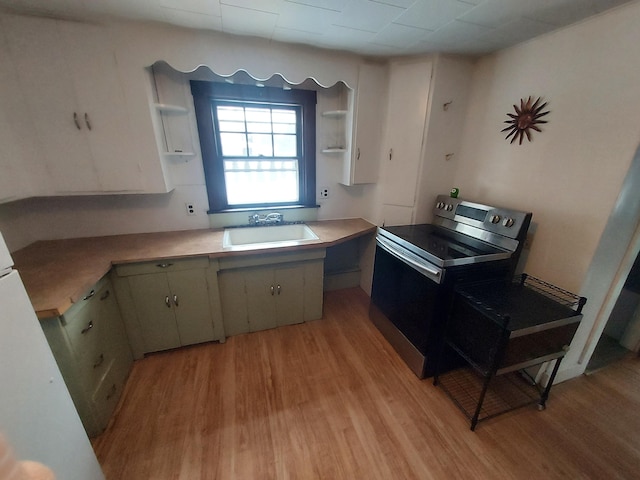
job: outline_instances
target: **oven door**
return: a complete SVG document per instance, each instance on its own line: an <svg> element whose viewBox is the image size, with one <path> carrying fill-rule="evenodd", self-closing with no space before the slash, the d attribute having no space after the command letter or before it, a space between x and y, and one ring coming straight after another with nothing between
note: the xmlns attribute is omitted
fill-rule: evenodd
<svg viewBox="0 0 640 480"><path fill-rule="evenodd" d="M372 321L407 364L419 378L433 375L444 318L448 301L441 282L445 272L433 265L424 267L404 258L402 252L390 251L387 246L378 242L376 249L370 311L370 317Z"/></svg>

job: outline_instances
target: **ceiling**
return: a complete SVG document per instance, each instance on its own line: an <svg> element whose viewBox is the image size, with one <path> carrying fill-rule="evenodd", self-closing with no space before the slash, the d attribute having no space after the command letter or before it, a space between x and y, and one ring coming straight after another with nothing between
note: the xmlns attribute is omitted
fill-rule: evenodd
<svg viewBox="0 0 640 480"><path fill-rule="evenodd" d="M191 28L221 31L233 34L255 36L269 40L310 45L322 48L349 51L364 55L387 56L440 52L475 55L485 54L510 46L581 20L632 0L264 0L0 0L0 8L5 11L62 18L92 20L110 18L122 18L166 23Z"/></svg>

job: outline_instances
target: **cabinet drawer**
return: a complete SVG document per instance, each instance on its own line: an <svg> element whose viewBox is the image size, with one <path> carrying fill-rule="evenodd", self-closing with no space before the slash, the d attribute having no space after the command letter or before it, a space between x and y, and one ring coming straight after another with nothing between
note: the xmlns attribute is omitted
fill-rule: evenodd
<svg viewBox="0 0 640 480"><path fill-rule="evenodd" d="M110 417L116 407L120 397L123 391L126 378L120 375L120 371L116 366L115 362L112 362L107 373L94 392L91 399L92 401L97 422L97 425L100 425L102 430L107 426Z"/></svg>
<svg viewBox="0 0 640 480"><path fill-rule="evenodd" d="M105 286L101 289L93 292L92 296L80 304L69 313L65 314L62 318L62 322L71 345L78 358L90 357L94 355L99 348L100 338L104 335L102 322L100 318L100 312L103 302L108 300L114 294L108 286Z"/></svg>
<svg viewBox="0 0 640 480"><path fill-rule="evenodd" d="M203 268L209 267L209 261L208 257L195 257L197 258L179 259L166 259L150 262L126 264L117 265L115 268L117 275L121 277L127 276L167 272Z"/></svg>

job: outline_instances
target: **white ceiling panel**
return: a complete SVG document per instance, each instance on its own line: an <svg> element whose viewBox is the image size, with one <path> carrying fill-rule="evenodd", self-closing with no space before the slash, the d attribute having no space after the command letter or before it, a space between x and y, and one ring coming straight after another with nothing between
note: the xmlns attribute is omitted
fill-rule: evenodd
<svg viewBox="0 0 640 480"><path fill-rule="evenodd" d="M341 12L348 1L349 0L285 0L286 3L305 5L308 6Z"/></svg>
<svg viewBox="0 0 640 480"><path fill-rule="evenodd" d="M425 0L421 1L416 1L405 13L395 20L395 23L431 30L435 30L440 27L448 23L474 8L474 5L454 0Z"/></svg>
<svg viewBox="0 0 640 480"><path fill-rule="evenodd" d="M335 24L340 19L340 12L332 10L299 4L291 4L283 11L280 14L277 21L277 27L306 32L311 32L320 34L325 33L330 26Z"/></svg>
<svg viewBox="0 0 640 480"><path fill-rule="evenodd" d="M340 26L376 33L393 21L407 9L388 5L366 0L350 0L342 11L339 19L336 24Z"/></svg>
<svg viewBox="0 0 640 480"><path fill-rule="evenodd" d="M161 7L169 8L180 11L185 11L204 14L205 15L221 16L220 4L218 1L204 0L162 0L159 2L152 2L155 3L159 3ZM129 5L137 3L129 1ZM113 0L111 0L107 3L113 3ZM119 2L123 0L115 0Z"/></svg>
<svg viewBox="0 0 640 480"><path fill-rule="evenodd" d="M172 23L184 27L211 30L222 30L222 20L221 16L209 15L187 11L164 7L162 7L162 12L165 16L165 19L170 18L172 19Z"/></svg>
<svg viewBox="0 0 640 480"><path fill-rule="evenodd" d="M257 36L269 39L271 39L278 18L277 14L221 4L222 24L223 31L236 34Z"/></svg>
<svg viewBox="0 0 640 480"><path fill-rule="evenodd" d="M391 23L381 30L375 37L374 42L377 44L391 46L398 48L417 43L425 39L430 32L429 30L428 30Z"/></svg>
<svg viewBox="0 0 640 480"><path fill-rule="evenodd" d="M437 52L477 55L502 49L626 3L636 3L640 0L0 0L0 11L93 21L116 18L156 21L188 28L207 29L296 43L380 56Z"/></svg>

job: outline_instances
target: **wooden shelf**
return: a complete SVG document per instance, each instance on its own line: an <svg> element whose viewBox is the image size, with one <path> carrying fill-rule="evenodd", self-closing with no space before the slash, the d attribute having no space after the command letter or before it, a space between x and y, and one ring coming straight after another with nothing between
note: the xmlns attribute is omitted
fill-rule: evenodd
<svg viewBox="0 0 640 480"><path fill-rule="evenodd" d="M156 103L154 105L156 109L160 112L167 113L175 113L184 114L188 113L188 108L176 105Z"/></svg>
<svg viewBox="0 0 640 480"><path fill-rule="evenodd" d="M328 148L322 150L322 153L326 153L330 154L337 153L343 153L347 151L345 148Z"/></svg>
<svg viewBox="0 0 640 480"><path fill-rule="evenodd" d="M163 152L163 156L164 155L168 157L181 158L190 158L196 156L195 152Z"/></svg>
<svg viewBox="0 0 640 480"><path fill-rule="evenodd" d="M333 110L329 111L326 111L321 114L324 117L332 117L336 118L340 117L344 117L349 112L346 110Z"/></svg>

